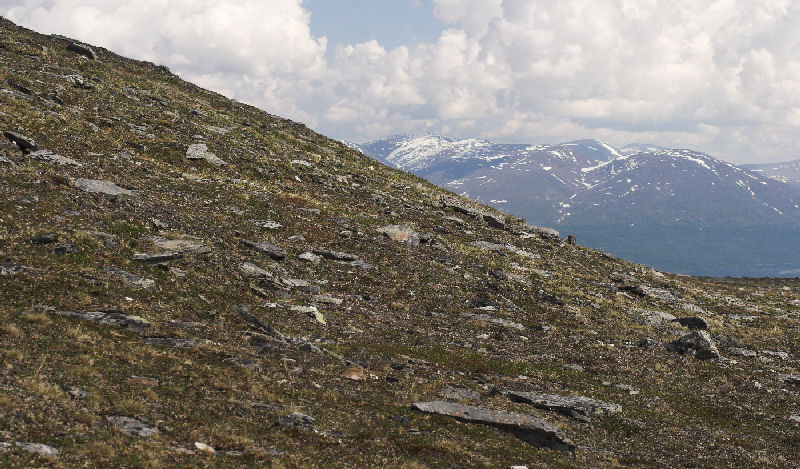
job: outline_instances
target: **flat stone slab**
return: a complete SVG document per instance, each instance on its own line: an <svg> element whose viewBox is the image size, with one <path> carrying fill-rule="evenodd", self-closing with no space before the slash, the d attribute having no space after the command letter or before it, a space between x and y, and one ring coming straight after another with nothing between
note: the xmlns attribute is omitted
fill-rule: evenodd
<svg viewBox="0 0 800 469"><path fill-rule="evenodd" d="M117 311L80 312L72 311L54 311L53 314L65 317L75 318L117 327L122 327L130 329L143 329L152 326L146 319L133 315L127 315Z"/></svg>
<svg viewBox="0 0 800 469"><path fill-rule="evenodd" d="M15 445L22 450L30 453L39 455L41 456L57 458L59 454L59 450L53 447L46 445L38 443L20 442L15 442Z"/></svg>
<svg viewBox="0 0 800 469"><path fill-rule="evenodd" d="M591 417L620 412L622 409L620 405L615 404L580 396L565 396L561 395L529 392L507 391L503 393L513 401L529 404L535 407L557 412L570 417L585 421Z"/></svg>
<svg viewBox="0 0 800 469"><path fill-rule="evenodd" d="M132 256L132 260L148 263L155 264L162 264L174 260L182 258L184 254L177 252L166 252L164 253L138 253Z"/></svg>
<svg viewBox="0 0 800 469"><path fill-rule="evenodd" d="M574 452L576 448L575 444L568 439L560 428L553 424L529 415L482 408L444 401L416 402L411 407L422 412L450 416L466 422L483 424L498 427L513 434L522 440L536 447L541 447L564 451Z"/></svg>
<svg viewBox="0 0 800 469"><path fill-rule="evenodd" d="M508 320L502 319L486 314L462 313L462 316L466 317L470 319L482 321L501 326L506 327L513 328L519 330L524 330L525 328L522 324Z"/></svg>
<svg viewBox="0 0 800 469"><path fill-rule="evenodd" d="M133 436L149 437L154 435L160 433L159 429L146 423L134 418L125 416L106 416L106 419L111 423L118 427L122 432L128 435Z"/></svg>
<svg viewBox="0 0 800 469"><path fill-rule="evenodd" d="M188 146L186 153L186 158L190 160L205 160L217 166L222 166L226 164L225 161L216 156L213 152L209 151L207 145L203 143L196 143Z"/></svg>
<svg viewBox="0 0 800 469"><path fill-rule="evenodd" d="M76 178L72 183L73 186L78 189L88 193L99 193L111 196L121 196L119 195L132 196L136 194L132 191L121 187L111 182L103 180L96 180L80 178Z"/></svg>
<svg viewBox="0 0 800 469"><path fill-rule="evenodd" d="M359 256L352 254L336 251L316 248L312 250L313 253L326 259L339 261L346 262L352 262L360 260Z"/></svg>
<svg viewBox="0 0 800 469"><path fill-rule="evenodd" d="M66 166L81 167L82 164L72 159L52 152L48 150L40 150L29 154L28 157L35 160L61 166Z"/></svg>
<svg viewBox="0 0 800 469"><path fill-rule="evenodd" d="M178 239L155 238L154 243L157 246L168 251L174 252L196 254L202 254L210 252L210 249L204 244L197 241Z"/></svg>
<svg viewBox="0 0 800 469"><path fill-rule="evenodd" d="M124 285L130 288L148 289L155 286L155 281L126 271L116 267L108 267L104 270L111 275L121 280Z"/></svg>
<svg viewBox="0 0 800 469"><path fill-rule="evenodd" d="M242 244L256 251L261 253L266 254L270 257L276 260L280 260L286 257L286 251L280 247L274 244L266 242L261 242L246 240L241 240Z"/></svg>
<svg viewBox="0 0 800 469"><path fill-rule="evenodd" d="M174 338L160 337L148 337L141 339L146 343L152 345L165 347L182 348L187 348L196 347L197 345L196 341L191 339Z"/></svg>

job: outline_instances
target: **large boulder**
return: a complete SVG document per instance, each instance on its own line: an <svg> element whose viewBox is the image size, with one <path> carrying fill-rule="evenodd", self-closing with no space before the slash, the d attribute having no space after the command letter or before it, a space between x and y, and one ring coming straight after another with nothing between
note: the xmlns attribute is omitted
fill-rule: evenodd
<svg viewBox="0 0 800 469"><path fill-rule="evenodd" d="M665 344L667 350L682 354L692 355L703 360L720 358L720 354L710 335L707 331L702 330L692 332L683 336L676 340Z"/></svg>

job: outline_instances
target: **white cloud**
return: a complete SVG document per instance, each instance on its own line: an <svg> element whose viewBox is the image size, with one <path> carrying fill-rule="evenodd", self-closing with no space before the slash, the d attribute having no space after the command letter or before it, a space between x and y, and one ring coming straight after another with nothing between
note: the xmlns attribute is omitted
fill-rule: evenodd
<svg viewBox="0 0 800 469"><path fill-rule="evenodd" d="M637 140L695 148L735 161L797 158L800 139L800 4L787 0L561 0L436 0L435 14L448 28L435 43L386 50L377 41L341 46L326 56L327 40L313 36L309 27L310 15L299 0L142 0L136 3L95 0L0 0L0 13L14 21L37 30L74 36L130 56L166 64L185 78L276 113L302 121L331 136L363 140L398 132L447 132L454 136L537 142L597 136L618 145Z"/></svg>

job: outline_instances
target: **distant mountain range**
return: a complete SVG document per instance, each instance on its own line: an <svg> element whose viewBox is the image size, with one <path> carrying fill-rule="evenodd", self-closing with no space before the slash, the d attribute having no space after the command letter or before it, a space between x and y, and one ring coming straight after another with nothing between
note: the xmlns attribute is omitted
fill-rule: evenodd
<svg viewBox="0 0 800 469"><path fill-rule="evenodd" d="M667 271L699 275L766 276L794 276L800 274L800 161L788 163L739 167L693 150L668 148L646 144L631 144L619 149L595 140L581 140L553 145L498 144L484 140L457 140L436 136L413 137L394 136L385 139L353 146L364 153L390 165L416 174L453 191L525 218L531 223L552 226L563 232L576 234L580 243Z"/></svg>

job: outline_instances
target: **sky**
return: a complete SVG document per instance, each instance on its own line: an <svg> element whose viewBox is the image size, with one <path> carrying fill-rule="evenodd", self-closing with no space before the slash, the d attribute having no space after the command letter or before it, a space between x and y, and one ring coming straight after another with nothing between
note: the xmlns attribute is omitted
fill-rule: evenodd
<svg viewBox="0 0 800 469"><path fill-rule="evenodd" d="M361 143L395 134L435 134L458 138L482 138L498 142L553 143L593 137L619 147L633 141L700 150L736 164L800 159L800 0L169 0L0 0L0 15L39 32L61 34L113 50L122 55L163 64L185 79L281 116L297 120L330 137Z"/></svg>

